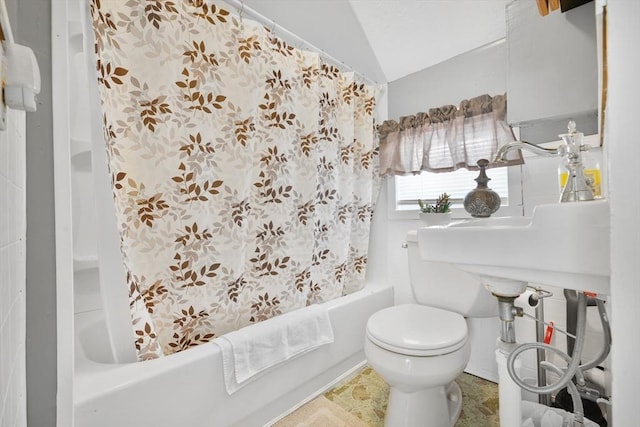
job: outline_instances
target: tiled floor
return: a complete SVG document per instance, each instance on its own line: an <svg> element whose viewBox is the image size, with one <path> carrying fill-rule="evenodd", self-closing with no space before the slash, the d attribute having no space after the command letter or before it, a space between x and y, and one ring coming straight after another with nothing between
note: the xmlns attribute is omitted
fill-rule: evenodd
<svg viewBox="0 0 640 427"><path fill-rule="evenodd" d="M388 399L389 387L373 369L367 367L353 378L327 392L324 396L373 427L382 427ZM463 410L455 427L491 427L498 426L498 393L496 384L467 374L463 374L456 380L463 392Z"/></svg>

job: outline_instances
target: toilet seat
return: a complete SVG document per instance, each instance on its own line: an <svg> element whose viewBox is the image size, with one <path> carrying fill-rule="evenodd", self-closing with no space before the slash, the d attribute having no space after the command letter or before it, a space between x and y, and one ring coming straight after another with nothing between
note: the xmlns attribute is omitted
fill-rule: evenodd
<svg viewBox="0 0 640 427"><path fill-rule="evenodd" d="M367 322L367 336L372 342L380 347L393 352L410 356L437 356L451 353L463 347L467 339L467 326L464 317L456 313L438 308L412 304L405 304L384 309L373 314Z"/></svg>

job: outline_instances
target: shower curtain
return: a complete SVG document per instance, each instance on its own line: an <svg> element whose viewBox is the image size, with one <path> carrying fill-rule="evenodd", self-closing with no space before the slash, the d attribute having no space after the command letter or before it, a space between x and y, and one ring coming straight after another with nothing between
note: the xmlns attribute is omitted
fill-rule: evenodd
<svg viewBox="0 0 640 427"><path fill-rule="evenodd" d="M92 0L91 9L95 39L96 62L108 158L129 291L131 313L139 360L146 360L177 352L208 341L227 332L310 304L319 303L356 291L364 286L370 223L378 187L378 142L374 131L375 87L357 82L354 76L323 62L318 54L292 47L256 22L238 18L215 4L201 0L160 1Z"/></svg>

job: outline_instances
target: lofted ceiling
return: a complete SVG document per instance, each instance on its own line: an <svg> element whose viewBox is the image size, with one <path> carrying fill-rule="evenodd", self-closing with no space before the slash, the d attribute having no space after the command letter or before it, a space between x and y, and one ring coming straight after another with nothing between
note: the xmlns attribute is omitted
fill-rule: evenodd
<svg viewBox="0 0 640 427"><path fill-rule="evenodd" d="M441 62L504 37L506 29L505 12L506 5L513 0L348 0L351 5L387 80L392 81Z"/></svg>
<svg viewBox="0 0 640 427"><path fill-rule="evenodd" d="M291 32L376 81L393 81L504 37L506 32L505 7L511 0L235 0L236 4L241 2Z"/></svg>

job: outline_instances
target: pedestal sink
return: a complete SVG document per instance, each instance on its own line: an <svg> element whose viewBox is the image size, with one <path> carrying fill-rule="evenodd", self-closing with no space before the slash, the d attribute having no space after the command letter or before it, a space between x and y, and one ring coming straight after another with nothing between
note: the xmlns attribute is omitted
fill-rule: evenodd
<svg viewBox="0 0 640 427"><path fill-rule="evenodd" d="M531 217L499 217L456 222L444 227L426 227L418 230L420 254L425 260L451 263L475 276L496 295L516 296L523 292L528 282L608 295L610 291L609 234L609 205L607 200L596 200L586 202L537 205Z"/></svg>
<svg viewBox="0 0 640 427"><path fill-rule="evenodd" d="M436 226L420 228L417 233L421 257L428 261L450 263L478 278L497 298L501 324L500 336L497 342L496 358L499 378L500 422L501 427L522 426L521 390L507 372L507 357L516 346L514 319L518 311L514 306L515 298L524 292L528 283L532 283L610 295L609 228L609 203L605 200L540 205L535 208L531 217L501 217L456 222L446 226Z"/></svg>

